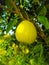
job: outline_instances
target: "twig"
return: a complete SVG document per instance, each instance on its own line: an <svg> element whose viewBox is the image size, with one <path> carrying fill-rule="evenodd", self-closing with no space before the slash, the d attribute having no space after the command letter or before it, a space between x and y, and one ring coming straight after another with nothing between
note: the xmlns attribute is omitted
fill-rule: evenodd
<svg viewBox="0 0 49 65"><path fill-rule="evenodd" d="M20 13L20 9L16 6L15 1L11 0L11 4L12 4L17 14L23 19L25 18L23 17L21 11Z"/></svg>
<svg viewBox="0 0 49 65"><path fill-rule="evenodd" d="M46 39L47 39L46 36L43 31L41 31L40 27L35 23L34 23L37 29L38 33L39 36L43 39L45 43L47 42Z"/></svg>
<svg viewBox="0 0 49 65"><path fill-rule="evenodd" d="M27 20L31 21L30 20L29 15L28 15L26 11L25 10L25 14L27 18Z"/></svg>

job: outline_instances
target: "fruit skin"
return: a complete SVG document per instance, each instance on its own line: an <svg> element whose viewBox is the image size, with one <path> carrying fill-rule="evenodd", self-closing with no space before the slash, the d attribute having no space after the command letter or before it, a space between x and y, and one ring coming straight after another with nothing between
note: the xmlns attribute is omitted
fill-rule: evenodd
<svg viewBox="0 0 49 65"><path fill-rule="evenodd" d="M31 44L35 41L37 36L37 32L35 27L33 23L27 20L22 21L18 26L17 26L15 34L16 38L19 42L24 42L30 44Z"/></svg>

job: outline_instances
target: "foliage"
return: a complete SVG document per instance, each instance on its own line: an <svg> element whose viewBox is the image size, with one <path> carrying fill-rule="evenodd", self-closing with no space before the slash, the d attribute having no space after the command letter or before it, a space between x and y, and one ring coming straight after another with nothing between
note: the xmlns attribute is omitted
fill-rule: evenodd
<svg viewBox="0 0 49 65"><path fill-rule="evenodd" d="M47 0L7 0L9 1L5 0L0 0L0 10L1 8L0 13L0 65L49 65L49 14L48 16L49 12L49 3L47 4L46 5ZM31 22L36 24L35 26L37 29L38 36L34 43L29 45L24 43L24 42L22 43L18 42L15 37L15 30L17 27L17 26L23 19L27 19L31 21ZM45 38L46 36L46 40Z"/></svg>

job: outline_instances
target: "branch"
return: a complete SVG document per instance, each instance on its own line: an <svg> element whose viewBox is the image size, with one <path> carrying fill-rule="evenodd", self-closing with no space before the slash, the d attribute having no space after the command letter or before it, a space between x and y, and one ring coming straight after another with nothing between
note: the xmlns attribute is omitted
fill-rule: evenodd
<svg viewBox="0 0 49 65"><path fill-rule="evenodd" d="M15 1L11 0L11 4L12 4L14 8L16 13L23 19L24 19L24 18L21 12L20 13L20 9L16 6Z"/></svg>
<svg viewBox="0 0 49 65"><path fill-rule="evenodd" d="M42 31L41 30L39 26L35 23L34 23L38 32L38 34L44 41L46 45L47 41L46 42L47 39L45 33Z"/></svg>
<svg viewBox="0 0 49 65"><path fill-rule="evenodd" d="M41 30L39 26L33 21L32 21L36 28L38 32L37 35L38 33L38 37L39 36L44 40L45 44L47 43L46 39L47 40L45 33L42 31ZM27 14L27 18L30 22L31 17L31 15ZM30 17L30 18L28 17L29 15Z"/></svg>

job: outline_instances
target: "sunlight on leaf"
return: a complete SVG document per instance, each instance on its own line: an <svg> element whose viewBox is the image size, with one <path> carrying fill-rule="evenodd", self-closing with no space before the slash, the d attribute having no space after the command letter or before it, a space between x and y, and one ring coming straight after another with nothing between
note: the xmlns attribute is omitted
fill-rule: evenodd
<svg viewBox="0 0 49 65"><path fill-rule="evenodd" d="M49 24L48 19L44 16L39 16L37 17L39 22L44 25L46 29L49 29Z"/></svg>

